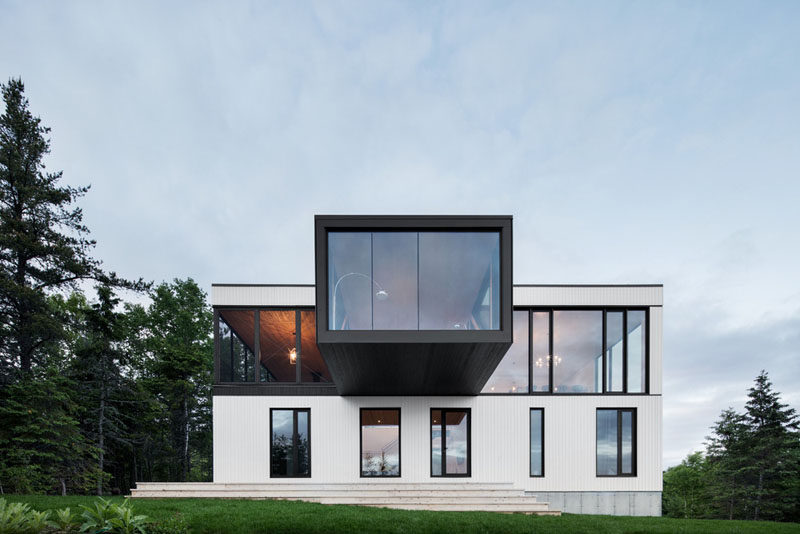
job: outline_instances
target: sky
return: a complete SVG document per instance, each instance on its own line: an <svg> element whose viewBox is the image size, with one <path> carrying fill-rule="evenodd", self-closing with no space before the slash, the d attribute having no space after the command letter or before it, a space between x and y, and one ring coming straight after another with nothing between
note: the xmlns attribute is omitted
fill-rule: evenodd
<svg viewBox="0 0 800 534"><path fill-rule="evenodd" d="M766 368L785 401L800 409L800 19L800 3L792 1L580 2L298 2L69 2L0 0L0 79L22 77L33 112L52 128L48 170L63 170L65 184L92 186L80 203L105 267L127 277L159 281L192 276L208 291L211 283L313 283L313 214L509 214L514 216L514 283L664 283L664 465L669 466L700 447L722 408L743 409L747 390L760 370Z"/></svg>

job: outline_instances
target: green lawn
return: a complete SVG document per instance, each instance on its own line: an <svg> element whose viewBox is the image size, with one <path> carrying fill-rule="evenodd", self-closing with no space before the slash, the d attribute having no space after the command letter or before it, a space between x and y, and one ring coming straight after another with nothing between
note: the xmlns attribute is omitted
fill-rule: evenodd
<svg viewBox="0 0 800 534"><path fill-rule="evenodd" d="M564 515L560 517L541 517L516 514L502 514L482 512L440 512L406 511L336 505L332 506L301 502L206 499L132 499L135 511L155 520L166 519L177 513L183 514L194 534L207 533L247 534L252 533L329 533L445 533L449 534L466 533L590 533L594 534L641 533L800 533L800 524L760 522L706 520L687 520L602 516ZM75 509L94 500L90 497L6 496L7 501L25 501L38 510L68 507Z"/></svg>

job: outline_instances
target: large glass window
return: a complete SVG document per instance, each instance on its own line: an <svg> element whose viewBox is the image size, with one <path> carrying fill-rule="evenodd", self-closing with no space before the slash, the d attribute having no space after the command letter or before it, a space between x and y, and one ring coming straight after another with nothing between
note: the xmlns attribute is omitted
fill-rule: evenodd
<svg viewBox="0 0 800 534"><path fill-rule="evenodd" d="M528 354L529 350L528 321L528 311L513 311L513 343L483 389L482 393L528 393Z"/></svg>
<svg viewBox="0 0 800 534"><path fill-rule="evenodd" d="M544 477L544 410L540 408L532 408L530 411L530 477Z"/></svg>
<svg viewBox="0 0 800 534"><path fill-rule="evenodd" d="M310 477L310 463L311 458L310 447L310 409L271 409L270 414L271 418L270 425L271 432L270 451L272 477Z"/></svg>
<svg viewBox="0 0 800 534"><path fill-rule="evenodd" d="M331 330L500 330L500 234L496 231L472 232L349 232L330 231L328 235L328 325Z"/></svg>
<svg viewBox="0 0 800 534"><path fill-rule="evenodd" d="M431 477L446 476L467 477L471 474L470 430L470 409L431 409Z"/></svg>
<svg viewBox="0 0 800 534"><path fill-rule="evenodd" d="M226 382L246 382L254 380L255 370L254 346L255 342L255 327L254 310L221 310L219 318L219 332L218 336L219 348L220 380Z"/></svg>
<svg viewBox="0 0 800 534"><path fill-rule="evenodd" d="M220 382L256 382L267 383L276 382L331 383L331 377L316 342L315 312L311 310L277 309L217 309L218 325L215 332L219 352L215 359L219 369Z"/></svg>
<svg viewBox="0 0 800 534"><path fill-rule="evenodd" d="M636 476L636 409L597 409L597 416L596 444L597 466L597 476Z"/></svg>
<svg viewBox="0 0 800 534"><path fill-rule="evenodd" d="M602 358L603 354L602 339L603 312L599 310L555 310L553 314L553 371L554 393L583 393L602 392Z"/></svg>
<svg viewBox="0 0 800 534"><path fill-rule="evenodd" d="M400 409L361 409L360 417L361 435L361 477L400 477Z"/></svg>
<svg viewBox="0 0 800 534"><path fill-rule="evenodd" d="M581 309L531 310L529 323L526 310L514 310L514 342L482 390L483 394L529 392L535 394L552 392L558 394L601 393L647 393L647 315L646 310L610 309ZM530 370L529 387L521 386L529 379L519 370L519 364L524 363L527 351Z"/></svg>

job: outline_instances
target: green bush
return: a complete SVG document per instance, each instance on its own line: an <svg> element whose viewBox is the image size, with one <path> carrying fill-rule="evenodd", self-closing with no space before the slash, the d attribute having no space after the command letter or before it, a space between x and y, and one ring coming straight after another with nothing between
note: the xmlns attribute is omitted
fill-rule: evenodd
<svg viewBox="0 0 800 534"><path fill-rule="evenodd" d="M84 511L81 515L84 523L80 523L80 518L73 514L69 508L40 512L32 509L27 503L8 503L0 497L0 534L75 534L79 532L90 534L149 534L146 528L146 516L134 514L133 507L126 501L118 505L101 498L94 502L92 507L82 506ZM188 532L185 530L163 531L181 533Z"/></svg>

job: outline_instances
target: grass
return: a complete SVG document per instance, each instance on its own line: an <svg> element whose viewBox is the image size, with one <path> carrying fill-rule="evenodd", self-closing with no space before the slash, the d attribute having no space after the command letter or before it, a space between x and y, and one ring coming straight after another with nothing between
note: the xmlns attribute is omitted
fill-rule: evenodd
<svg viewBox="0 0 800 534"><path fill-rule="evenodd" d="M484 512L442 512L408 511L287 501L263 501L224 499L132 499L135 511L157 521L180 513L187 520L193 534L217 533L244 534L314 533L323 534L358 533L381 533L412 534L439 533L453 534L462 533L502 534L533 533L607 534L672 533L690 534L699 533L743 534L758 533L800 533L800 524L765 522L573 515L567 514L557 517L542 517L517 514L503 514ZM34 509L41 510L68 507L75 509L92 502L93 498L80 496L6 496L6 500L28 502Z"/></svg>

